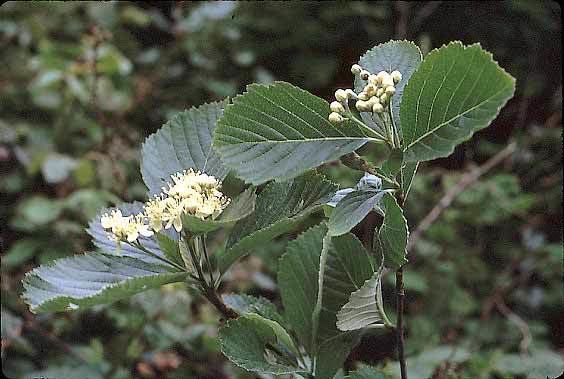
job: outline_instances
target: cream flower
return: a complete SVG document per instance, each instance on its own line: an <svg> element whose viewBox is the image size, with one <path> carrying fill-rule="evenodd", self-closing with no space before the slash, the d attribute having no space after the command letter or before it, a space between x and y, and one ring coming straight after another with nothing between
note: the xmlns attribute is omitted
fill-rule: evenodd
<svg viewBox="0 0 564 379"><path fill-rule="evenodd" d="M145 208L146 217L148 218L150 227L156 232L160 231L162 228L169 229L172 227L179 233L182 229L182 215L192 215L199 218L204 219L209 217L214 218L221 213L229 201L220 190L220 182L214 177L204 173L196 172L190 169L175 174L171 176L172 182L167 188L163 188L162 193L146 203Z"/></svg>
<svg viewBox="0 0 564 379"><path fill-rule="evenodd" d="M107 230L109 229L110 240L111 239L117 242L126 240L129 242L135 242L141 234L141 236L149 237L153 235L153 233L145 223L146 217L142 214L135 215L124 217L120 210L113 210L108 214L104 214L100 219L102 227Z"/></svg>

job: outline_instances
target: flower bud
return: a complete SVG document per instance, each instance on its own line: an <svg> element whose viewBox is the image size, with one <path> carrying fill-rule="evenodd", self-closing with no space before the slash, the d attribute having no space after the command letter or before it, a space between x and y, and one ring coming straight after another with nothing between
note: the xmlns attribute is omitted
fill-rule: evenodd
<svg viewBox="0 0 564 379"><path fill-rule="evenodd" d="M382 84L383 80L388 74L388 73L384 71L380 71L376 76L377 85L378 84Z"/></svg>
<svg viewBox="0 0 564 379"><path fill-rule="evenodd" d="M364 92L369 96L374 96L376 92L376 88L373 84L369 84L367 85L366 85L363 91Z"/></svg>
<svg viewBox="0 0 564 379"><path fill-rule="evenodd" d="M358 99L363 101L367 101L370 97L366 92L362 92L360 93L359 93L357 97L358 97Z"/></svg>
<svg viewBox="0 0 564 379"><path fill-rule="evenodd" d="M351 66L351 73L355 75L359 75L361 73L362 69L361 65L355 64Z"/></svg>
<svg viewBox="0 0 564 379"><path fill-rule="evenodd" d="M380 99L378 97L374 96L372 97L367 101L371 107L375 104L378 103L380 103Z"/></svg>
<svg viewBox="0 0 564 379"><path fill-rule="evenodd" d="M372 111L375 113L382 113L384 110L384 108L382 104L378 102L379 103L375 103L372 107Z"/></svg>
<svg viewBox="0 0 564 379"><path fill-rule="evenodd" d="M387 86L385 89L385 93L391 96L395 93L395 87L393 86Z"/></svg>
<svg viewBox="0 0 564 379"><path fill-rule="evenodd" d="M381 88L378 88L375 94L378 98L379 97L384 93L384 88L380 87Z"/></svg>
<svg viewBox="0 0 564 379"><path fill-rule="evenodd" d="M330 108L332 112L340 113L344 113L345 111L344 107L343 106L340 102L336 101L334 101L330 104Z"/></svg>
<svg viewBox="0 0 564 379"><path fill-rule="evenodd" d="M380 103L384 104L388 104L387 103L389 99L389 95L385 93L380 96Z"/></svg>
<svg viewBox="0 0 564 379"><path fill-rule="evenodd" d="M385 87L390 86L394 86L394 82L392 78L389 74L386 73L385 77L384 75L382 81L382 86Z"/></svg>
<svg viewBox="0 0 564 379"><path fill-rule="evenodd" d="M348 99L357 99L357 94L351 89L346 89L345 92Z"/></svg>
<svg viewBox="0 0 564 379"><path fill-rule="evenodd" d="M364 80L367 80L369 78L370 74L370 72L366 70L362 70L360 73L360 78Z"/></svg>
<svg viewBox="0 0 564 379"><path fill-rule="evenodd" d="M367 112L371 111L371 107L369 103L366 101L358 100L355 105L356 105L357 110L361 112Z"/></svg>
<svg viewBox="0 0 564 379"><path fill-rule="evenodd" d="M344 121L343 117L338 113L334 112L332 112L331 114L330 112L329 118L328 118L330 122L335 124L340 123Z"/></svg>
<svg viewBox="0 0 564 379"><path fill-rule="evenodd" d="M342 102L347 100L347 95L345 91L341 89L338 89L335 93L335 97L337 101Z"/></svg>
<svg viewBox="0 0 564 379"><path fill-rule="evenodd" d="M370 83L376 86L377 85L379 84L378 76L374 74L371 74L368 79L369 83Z"/></svg>
<svg viewBox="0 0 564 379"><path fill-rule="evenodd" d="M402 75L399 71L395 70L391 73L391 76L395 84L399 83L402 79Z"/></svg>

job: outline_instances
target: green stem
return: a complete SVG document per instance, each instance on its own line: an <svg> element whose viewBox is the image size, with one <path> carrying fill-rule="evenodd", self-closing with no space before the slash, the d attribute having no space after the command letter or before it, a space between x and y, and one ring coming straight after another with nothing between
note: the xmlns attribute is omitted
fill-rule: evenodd
<svg viewBox="0 0 564 379"><path fill-rule="evenodd" d="M203 273L201 263L196 254L194 243L193 239L186 239L185 242L186 240L187 247L192 260L192 263L196 270L198 275L198 277L202 285L203 286L207 288L208 286Z"/></svg>
<svg viewBox="0 0 564 379"><path fill-rule="evenodd" d="M382 116L383 122L385 126L388 138L388 140L392 148L396 148L396 146L394 136L393 126L391 122L390 117L388 113L383 113ZM389 105L388 108L389 110Z"/></svg>
<svg viewBox="0 0 564 379"><path fill-rule="evenodd" d="M386 137L382 135L373 129L368 126L362 121L357 118L355 116L347 105L346 108L346 115L351 119L363 129L373 136L377 138L383 142L386 142Z"/></svg>
<svg viewBox="0 0 564 379"><path fill-rule="evenodd" d="M395 144L397 148L401 147L401 143L400 138L399 131L396 124L395 123L393 116L392 103L390 99L390 102L388 106L388 110L392 126L394 133L394 135L396 142Z"/></svg>
<svg viewBox="0 0 564 379"><path fill-rule="evenodd" d="M143 251L144 252L149 255L159 260L175 267L185 272L185 268L172 261L171 261L166 258L160 256L150 251L144 247L137 241L136 243L132 243L128 241L124 241L128 244L133 247Z"/></svg>
<svg viewBox="0 0 564 379"><path fill-rule="evenodd" d="M209 272L210 282L210 284L216 288L218 283L215 283L213 272L214 271L209 258L206 242L207 237L206 233L200 237L200 241L202 246L202 251L205 258L207 267Z"/></svg>
<svg viewBox="0 0 564 379"><path fill-rule="evenodd" d="M317 338L319 326L319 320L322 307L323 287L324 283L324 279L326 264L331 237L327 234L323 239L322 245L322 249L320 257L319 271L318 282L318 290L316 303L312 315L312 343L313 349L315 356L313 367L314 372L315 372L317 356Z"/></svg>

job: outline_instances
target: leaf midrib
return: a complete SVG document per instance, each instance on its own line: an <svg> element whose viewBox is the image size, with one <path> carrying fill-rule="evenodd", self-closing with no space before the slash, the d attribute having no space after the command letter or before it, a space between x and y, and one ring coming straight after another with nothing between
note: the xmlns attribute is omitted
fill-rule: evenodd
<svg viewBox="0 0 564 379"><path fill-rule="evenodd" d="M449 124L459 118L462 117L472 111L490 101L504 91L512 84L508 83L501 88L501 89L482 101L463 112L457 115L446 121L444 121L439 124L434 128L423 134L419 137L410 143L406 148L406 150L410 148L438 130L439 129Z"/></svg>
<svg viewBox="0 0 564 379"><path fill-rule="evenodd" d="M382 141L376 138L370 137L327 137L322 139L320 138L310 138L302 140L291 139L281 140L268 140L248 142L244 141L237 143L232 144L235 145L243 145L248 144L252 145L265 144L290 143L306 143L332 141L342 140L355 141Z"/></svg>

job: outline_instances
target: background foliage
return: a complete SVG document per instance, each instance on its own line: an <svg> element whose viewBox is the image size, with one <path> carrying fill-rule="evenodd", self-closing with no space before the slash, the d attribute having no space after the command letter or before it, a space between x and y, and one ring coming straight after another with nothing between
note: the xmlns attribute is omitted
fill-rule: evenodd
<svg viewBox="0 0 564 379"><path fill-rule="evenodd" d="M111 305L73 313L32 316L20 298L22 275L37 264L94 248L84 228L101 207L123 201L142 200L146 193L139 172L139 149L143 140L180 109L240 93L249 82L267 83L283 79L329 100L335 88L350 84L349 66L370 47L394 37L412 39L426 52L456 38L466 44L480 42L517 81L517 94L491 126L457 149L452 157L421 166L406 207L412 231L465 172L488 159L510 142L517 142L517 152L464 191L423 234L412 251L405 275L407 294L407 350L410 377L498 378L537 377L540 369L561 365L564 346L564 310L562 306L561 19L559 6L552 2L507 1L476 4L471 2L371 3L169 3L5 3L0 9L0 90L0 230L2 310L2 366L7 377L108 378L252 378L221 357L217 338L217 314L204 301L185 292L181 286L169 285ZM282 304L275 282L278 260L289 238L285 235L228 272L224 290L260 295ZM346 367L355 368L362 362L383 367L390 376L398 375L394 357L395 342L392 333L372 332L351 354ZM322 170L345 188L353 185L359 177L333 163ZM393 308L393 277L387 276L383 289L389 313ZM242 184L229 176L225 187L234 191ZM379 151L366 150L362 152L377 161ZM304 231L318 215L302 221ZM365 231L353 230L362 239Z"/></svg>

